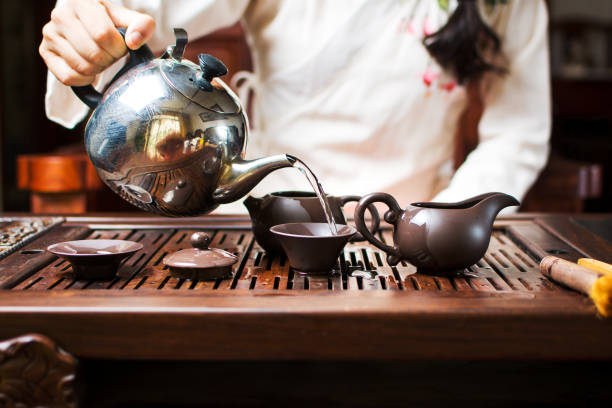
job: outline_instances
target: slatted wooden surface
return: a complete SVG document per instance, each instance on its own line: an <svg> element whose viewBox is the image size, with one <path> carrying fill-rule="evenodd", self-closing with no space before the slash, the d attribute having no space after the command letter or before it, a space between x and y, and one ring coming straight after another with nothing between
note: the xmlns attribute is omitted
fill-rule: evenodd
<svg viewBox="0 0 612 408"><path fill-rule="evenodd" d="M294 271L284 257L271 257L258 246L249 230L204 230L212 236L211 247L223 248L239 256L239 261L234 267L232 278L209 281L188 280L173 276L161 260L173 251L190 247L189 238L195 229L167 229L114 229L92 230L87 239L128 239L142 243L144 248L127 259L121 266L115 279L108 281L76 280L72 273L70 264L62 259L57 259L14 286L13 290L110 290L131 293L136 290L175 291L276 291L366 291L370 290L399 291L431 291L461 293L477 291L495 292L506 291L518 292L553 291L561 290L541 275L536 262L512 241L503 229L497 229L493 233L488 251L482 260L464 271L453 276L435 276L418 273L412 265L404 262L392 268L387 264L385 254L367 243L351 243L344 249L333 272L324 276L302 275ZM381 234L386 243L391 241L391 231L386 230Z"/></svg>

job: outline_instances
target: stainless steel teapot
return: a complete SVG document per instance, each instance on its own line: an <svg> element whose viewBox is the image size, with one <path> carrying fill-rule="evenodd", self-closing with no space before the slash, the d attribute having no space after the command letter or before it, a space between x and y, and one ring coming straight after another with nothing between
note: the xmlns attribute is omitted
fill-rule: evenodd
<svg viewBox="0 0 612 408"><path fill-rule="evenodd" d="M248 130L248 119L238 98L226 84L217 78L227 73L227 69L221 61L208 54L199 54L199 66L182 58L187 41L187 33L182 29L175 29L176 43L157 59L146 45L136 50L129 50L130 60L113 79L103 95L90 86L72 88L81 100L94 110L86 126L85 135L86 150L100 177L110 188L129 202L147 211L168 216L192 216L210 212L220 204L232 202L247 194L261 179L274 170L293 165L295 158L284 154L248 161L244 159Z"/></svg>

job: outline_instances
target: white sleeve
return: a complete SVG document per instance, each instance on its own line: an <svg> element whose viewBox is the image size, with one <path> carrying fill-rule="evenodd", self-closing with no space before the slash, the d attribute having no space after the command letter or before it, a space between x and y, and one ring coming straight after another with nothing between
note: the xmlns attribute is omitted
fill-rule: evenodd
<svg viewBox="0 0 612 408"><path fill-rule="evenodd" d="M547 162L551 121L551 106L547 27L548 18L544 1L530 1L511 2L507 24L507 30L503 38L502 48L507 61L508 74L496 78L483 93L484 111L479 124L479 143L477 147L457 170L447 188L439 193L433 200L444 202L453 202L485 192L498 191L510 194L521 200Z"/></svg>
<svg viewBox="0 0 612 408"><path fill-rule="evenodd" d="M167 45L173 44L174 40L173 28L178 27L184 28L192 39L198 38L223 27L232 25L241 18L250 0L111 0L130 8L150 15L156 20L156 29L154 35L147 44L155 51L163 50ZM75 96L70 87L64 85L60 82L49 72L47 76L47 86L45 98L45 104L46 114L49 119L67 127L72 128L86 117L89 111L88 107ZM105 87L115 74L123 65L126 60L122 59L99 75L93 85L99 91Z"/></svg>

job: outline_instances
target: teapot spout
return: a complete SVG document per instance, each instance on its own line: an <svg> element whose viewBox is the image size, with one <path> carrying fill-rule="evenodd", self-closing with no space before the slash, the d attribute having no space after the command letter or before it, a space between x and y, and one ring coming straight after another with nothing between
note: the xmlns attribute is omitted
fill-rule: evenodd
<svg viewBox="0 0 612 408"><path fill-rule="evenodd" d="M247 209L252 218L258 214L261 208L261 206L263 199L254 197L250 194L243 202L244 205Z"/></svg>
<svg viewBox="0 0 612 408"><path fill-rule="evenodd" d="M291 155L283 154L250 160L235 159L227 169L221 176L217 188L213 194L214 201L219 204L229 203L237 200L245 195L266 176L271 172L278 169L288 167L292 167L295 162L295 158Z"/></svg>

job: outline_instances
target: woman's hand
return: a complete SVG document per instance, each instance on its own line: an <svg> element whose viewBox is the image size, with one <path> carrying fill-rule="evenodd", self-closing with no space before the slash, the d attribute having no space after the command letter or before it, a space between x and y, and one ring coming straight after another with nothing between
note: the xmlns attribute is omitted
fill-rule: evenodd
<svg viewBox="0 0 612 408"><path fill-rule="evenodd" d="M127 52L126 44L130 49L137 49L151 37L155 28L155 22L151 16L128 9L105 0L67 0L64 4L52 10L51 19L43 28L43 39L38 50L49 69L57 79L66 85L79 86L90 84L94 81L96 75L111 65ZM117 30L117 27L126 28L125 42Z"/></svg>

